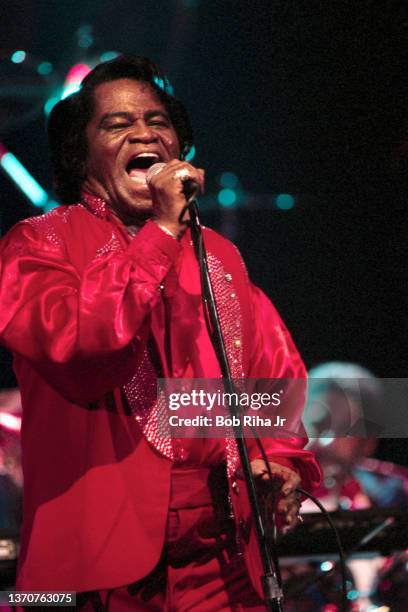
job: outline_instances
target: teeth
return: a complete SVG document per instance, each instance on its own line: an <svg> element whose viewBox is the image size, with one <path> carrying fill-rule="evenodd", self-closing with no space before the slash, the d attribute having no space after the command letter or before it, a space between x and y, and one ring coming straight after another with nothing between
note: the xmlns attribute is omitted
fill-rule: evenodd
<svg viewBox="0 0 408 612"><path fill-rule="evenodd" d="M159 159L159 157L158 155L154 153L144 152L145 153L141 153L134 157L133 159L136 159L142 157L152 157L156 159Z"/></svg>

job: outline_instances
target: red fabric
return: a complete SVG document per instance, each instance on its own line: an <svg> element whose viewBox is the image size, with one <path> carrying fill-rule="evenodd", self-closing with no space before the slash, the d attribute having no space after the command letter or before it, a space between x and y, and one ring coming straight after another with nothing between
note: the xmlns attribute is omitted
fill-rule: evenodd
<svg viewBox="0 0 408 612"><path fill-rule="evenodd" d="M14 352L14 365L21 391L24 410L22 432L24 487L24 515L18 584L19 589L67 590L82 591L105 589L133 582L150 572L161 556L169 498L171 462L156 452L144 438L133 416L128 414L120 389L133 375L151 332L159 349L162 367L184 376L215 377L219 372L200 310L198 271L187 234L179 244L149 221L132 240L104 206L91 210L82 205L62 207L44 216L20 222L1 242L0 307L0 339ZM208 252L221 261L232 278L242 316L242 365L245 376L305 378L304 366L276 310L260 290L250 285L237 250L217 233L207 230L205 236ZM319 481L319 470L311 452L303 450L305 439L264 440L270 460L293 461L307 488ZM223 441L185 441L185 466L212 464L225 454ZM179 312L173 313L170 333L172 355L165 351L165 301L159 286L164 282L168 291L176 280ZM238 519L247 515L245 492L233 500ZM249 441L251 459L259 455L254 441Z"/></svg>
<svg viewBox="0 0 408 612"><path fill-rule="evenodd" d="M140 581L139 585L131 585L134 595L130 594L126 586L110 591L105 590L98 593L108 612L163 612L163 610L176 610L180 612L195 610L202 612L265 612L265 605L250 583L243 557L228 547L228 539L225 534L216 538L207 532L215 525L212 507L208 506L191 509L170 510L168 520L166 539L166 555L151 573ZM92 604L96 594L92 594L83 606L77 608L83 612L92 612L99 609Z"/></svg>
<svg viewBox="0 0 408 612"><path fill-rule="evenodd" d="M172 486L166 532L165 547L161 560L151 573L136 584L109 591L81 595L77 602L79 609L85 612L94 610L95 595L99 595L107 610L114 612L125 612L133 610L156 612L164 610L190 610L235 612L239 611L264 612L265 606L250 583L243 558L236 549L234 537L222 508L211 503L216 488L223 488L222 472L217 474L205 468L200 470L178 469L172 471ZM211 475L217 479L211 487ZM191 497L186 496L186 489L191 491ZM83 599L88 599L84 605L79 605Z"/></svg>

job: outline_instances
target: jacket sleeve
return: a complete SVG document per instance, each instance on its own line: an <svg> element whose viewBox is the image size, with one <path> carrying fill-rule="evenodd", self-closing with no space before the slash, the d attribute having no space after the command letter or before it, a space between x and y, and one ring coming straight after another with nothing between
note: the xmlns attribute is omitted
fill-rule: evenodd
<svg viewBox="0 0 408 612"><path fill-rule="evenodd" d="M159 298L160 284L179 256L180 244L149 221L133 239L127 250L106 253L94 259L80 273L68 260L63 250L45 238L30 223L20 222L2 241L0 247L0 339L14 354L28 361L44 379L68 400L80 403L96 401L113 388L124 383L130 378L147 338L150 312Z"/></svg>
<svg viewBox="0 0 408 612"><path fill-rule="evenodd" d="M319 484L321 477L320 468L312 452L303 449L308 441L301 420L306 397L307 381L307 374L302 360L287 329L274 306L266 296L259 288L251 286L252 295L254 330L254 337L250 365L249 378L264 379L270 379L270 383L273 387L276 379L285 379L285 392L280 408L281 415L289 418L284 428L295 433L279 438L278 432L274 438L261 438L261 442L270 461L276 462L291 468L298 472L302 479L302 486L307 489L312 489ZM261 458L261 453L255 439L248 439L249 454L251 460Z"/></svg>

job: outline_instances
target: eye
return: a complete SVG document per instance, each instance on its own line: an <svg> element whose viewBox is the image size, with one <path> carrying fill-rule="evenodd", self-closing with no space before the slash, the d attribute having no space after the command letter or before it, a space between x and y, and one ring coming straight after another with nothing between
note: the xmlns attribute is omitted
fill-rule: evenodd
<svg viewBox="0 0 408 612"><path fill-rule="evenodd" d="M152 126L167 127L168 127L168 123L166 120L160 119L154 119L156 120L152 120L148 123Z"/></svg>
<svg viewBox="0 0 408 612"><path fill-rule="evenodd" d="M120 129L126 129L131 124L123 122L121 123L117 123L109 125L107 127L108 130L112 131Z"/></svg>

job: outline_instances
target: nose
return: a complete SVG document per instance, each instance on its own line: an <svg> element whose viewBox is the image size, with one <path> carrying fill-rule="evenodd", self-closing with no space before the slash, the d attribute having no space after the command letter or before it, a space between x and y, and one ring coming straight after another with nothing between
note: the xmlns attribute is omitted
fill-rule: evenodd
<svg viewBox="0 0 408 612"><path fill-rule="evenodd" d="M130 130L128 138L130 142L154 142L157 140L157 136L153 129L149 125L145 120L139 120L134 123L132 130Z"/></svg>

